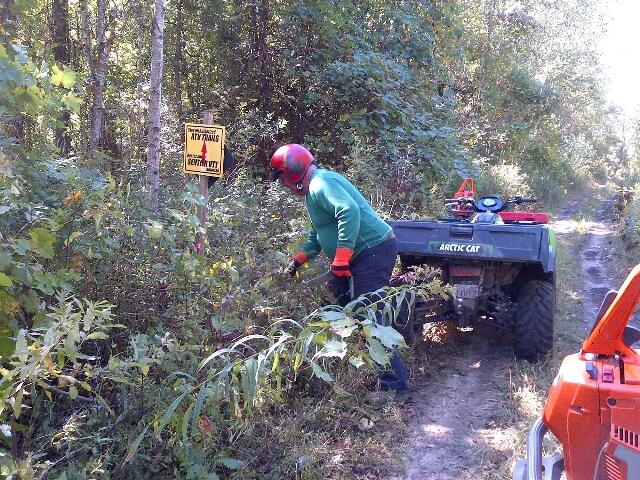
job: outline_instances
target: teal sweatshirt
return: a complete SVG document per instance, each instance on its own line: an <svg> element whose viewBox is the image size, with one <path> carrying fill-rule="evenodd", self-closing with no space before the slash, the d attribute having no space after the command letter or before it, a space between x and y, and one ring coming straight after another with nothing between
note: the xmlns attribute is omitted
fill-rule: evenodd
<svg viewBox="0 0 640 480"><path fill-rule="evenodd" d="M312 260L322 249L330 260L334 259L336 247L345 247L354 250L354 257L364 250L379 244L392 237L392 228L380 218L367 201L353 185L343 176L337 173L321 169L317 169L311 176L308 192L305 197L305 203L311 222L312 226L307 239L302 248L303 252Z"/></svg>

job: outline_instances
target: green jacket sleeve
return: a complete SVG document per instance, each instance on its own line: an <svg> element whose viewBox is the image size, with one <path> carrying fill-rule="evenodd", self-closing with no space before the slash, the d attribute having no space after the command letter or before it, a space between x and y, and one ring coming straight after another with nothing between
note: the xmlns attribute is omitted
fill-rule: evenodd
<svg viewBox="0 0 640 480"><path fill-rule="evenodd" d="M327 184L320 199L324 209L333 213L337 221L337 247L354 249L360 227L360 209L358 205L343 187L332 182Z"/></svg>
<svg viewBox="0 0 640 480"><path fill-rule="evenodd" d="M315 229L312 227L309 231L307 240L303 245L301 249L307 256L310 261L317 256L321 250L321 247L317 239L317 235Z"/></svg>

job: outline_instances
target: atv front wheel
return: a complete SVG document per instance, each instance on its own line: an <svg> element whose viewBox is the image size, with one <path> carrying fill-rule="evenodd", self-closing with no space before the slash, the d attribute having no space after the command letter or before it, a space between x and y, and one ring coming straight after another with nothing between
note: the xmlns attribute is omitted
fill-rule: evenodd
<svg viewBox="0 0 640 480"><path fill-rule="evenodd" d="M556 294L554 283L536 280L531 280L525 284L519 293L517 312L515 320L515 328L514 351L517 358L526 360L530 362L536 362L550 351L553 345L554 314Z"/></svg>

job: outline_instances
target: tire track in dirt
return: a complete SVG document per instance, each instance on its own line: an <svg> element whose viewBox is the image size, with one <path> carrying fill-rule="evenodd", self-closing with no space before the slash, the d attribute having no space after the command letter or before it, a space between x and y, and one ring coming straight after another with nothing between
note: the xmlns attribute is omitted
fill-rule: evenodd
<svg viewBox="0 0 640 480"><path fill-rule="evenodd" d="M435 378L414 380L414 391L408 430L408 449L405 460L406 472L403 478L407 480L449 480L469 478L478 478L476 468L492 447L487 443L494 435L491 424L495 414L499 388L496 378L508 371L513 362L510 346L501 341L492 339L490 333L474 331L460 338L466 345L443 365Z"/></svg>
<svg viewBox="0 0 640 480"><path fill-rule="evenodd" d="M582 316L585 330L590 330L604 298L607 292L616 288L615 283L609 272L610 257L613 249L612 244L614 232L611 221L614 199L609 199L602 202L596 211L592 220L586 223L587 231L584 242L581 247L578 254L580 285L579 295L582 302ZM559 214L553 226L559 236L564 235L571 235L576 233L576 222L570 219L576 213L572 204L569 208Z"/></svg>
<svg viewBox="0 0 640 480"><path fill-rule="evenodd" d="M613 200L607 200L597 212L595 220L590 226L586 241L580 253L581 267L581 283L583 290L583 315L585 330L590 330L607 292L616 288L608 272L608 266L612 248L613 227L608 220L611 216L611 210L613 206Z"/></svg>
<svg viewBox="0 0 640 480"><path fill-rule="evenodd" d="M505 438L503 428L493 427L493 419L499 415L497 401L504 393L498 382L515 364L510 344L491 331L482 328L461 337L464 346L441 364L437 376L413 378L413 391L409 405L409 419L406 433L408 446L405 453L405 474L393 480L456 480L486 478L487 460L497 451L510 449L501 440ZM613 231L608 219L613 201L605 201L596 214L596 221L589 223L589 230L579 255L581 281L585 328L590 328L604 295L611 287L612 282L607 272L606 261ZM571 203L557 215L551 225L560 236L576 234L576 223L573 219L580 205L577 201Z"/></svg>

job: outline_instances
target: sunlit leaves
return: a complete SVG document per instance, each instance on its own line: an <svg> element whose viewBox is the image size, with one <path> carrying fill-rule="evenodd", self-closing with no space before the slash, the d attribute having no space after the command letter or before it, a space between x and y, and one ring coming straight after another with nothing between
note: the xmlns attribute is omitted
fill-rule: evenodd
<svg viewBox="0 0 640 480"><path fill-rule="evenodd" d="M368 342L367 348L370 356L376 363L382 366L388 365L390 361L385 349L381 342L374 338L370 338Z"/></svg>
<svg viewBox="0 0 640 480"><path fill-rule="evenodd" d="M320 379L328 383L330 383L334 380L332 376L327 372L318 364L314 362L311 362L310 365L312 368L313 374Z"/></svg>
<svg viewBox="0 0 640 480"><path fill-rule="evenodd" d="M51 80L52 84L57 86L61 85L68 89L72 88L75 84L76 80L76 73L66 68L60 68L54 64L51 68L51 74L52 72Z"/></svg>
<svg viewBox="0 0 640 480"><path fill-rule="evenodd" d="M98 340L107 339L108 335L104 332L98 331L89 334L87 337L88 340Z"/></svg>
<svg viewBox="0 0 640 480"><path fill-rule="evenodd" d="M384 347L391 349L398 345L402 346L406 346L403 336L396 330L390 326L385 326L373 324L369 326L371 336L377 338Z"/></svg>
<svg viewBox="0 0 640 480"><path fill-rule="evenodd" d="M57 238L46 229L41 227L29 230L29 234L31 238L31 247L41 256L48 259L53 258L54 252L54 244Z"/></svg>
<svg viewBox="0 0 640 480"><path fill-rule="evenodd" d="M318 352L315 356L316 358L329 357L337 357L341 359L346 355L347 351L347 345L344 341L334 340L328 340Z"/></svg>
<svg viewBox="0 0 640 480"><path fill-rule="evenodd" d="M246 463L246 462L237 459L226 457L225 457L221 459L220 458L219 463L232 470L238 470L243 467Z"/></svg>
<svg viewBox="0 0 640 480"><path fill-rule="evenodd" d="M159 222L155 220L150 222L150 223L146 225L147 233L151 239L156 240L160 239L162 236L163 229L163 225Z"/></svg>
<svg viewBox="0 0 640 480"><path fill-rule="evenodd" d="M99 340L107 337L105 331L115 327L109 323L112 316L110 303L83 301L59 294L58 305L54 307L48 316L49 321L46 326L34 325L33 330L21 329L15 334L15 348L12 353L11 369L5 372L0 390L2 403L8 401L11 406L14 418L19 418L27 403L30 407L36 399L33 395L38 395L42 392L51 400L54 385L58 390L66 391L70 400L79 398L79 387L89 392L93 391L92 386L79 375L91 378L93 365L85 363L96 359L80 351L86 340ZM85 330L79 329L83 323L90 326ZM25 391L30 393L28 397L24 395ZM90 324L85 321L91 319Z"/></svg>
<svg viewBox="0 0 640 480"><path fill-rule="evenodd" d="M330 323L330 330L341 337L345 338L350 337L352 333L358 329L358 325L354 318L344 318L335 320Z"/></svg>
<svg viewBox="0 0 640 480"><path fill-rule="evenodd" d="M156 436L169 429L186 442L196 440L196 423L200 424L201 414L207 404L215 404L217 415L224 415L231 420L249 416L258 406L283 401L299 376L314 377L324 382L334 383L340 370L346 368L360 369L368 366L381 371L389 365L391 353L405 345L403 337L391 327L377 324L379 320L392 322L403 308L408 308L415 297L415 291L402 288L387 288L375 292L373 297L364 296L341 309L333 306L316 310L301 322L288 319L277 320L262 334L246 335L227 346L208 354L200 363L197 377L181 374L184 380L180 385L180 392L163 412L160 422L154 422ZM413 289L420 290L425 287L417 279ZM208 416L205 423L212 424Z"/></svg>
<svg viewBox="0 0 640 480"><path fill-rule="evenodd" d="M4 273L0 272L0 286L3 287L12 287L13 285L11 278Z"/></svg>
<svg viewBox="0 0 640 480"><path fill-rule="evenodd" d="M83 102L83 100L79 97L78 97L71 92L68 92L61 97L61 101L64 106L67 110L75 111L78 112Z"/></svg>

